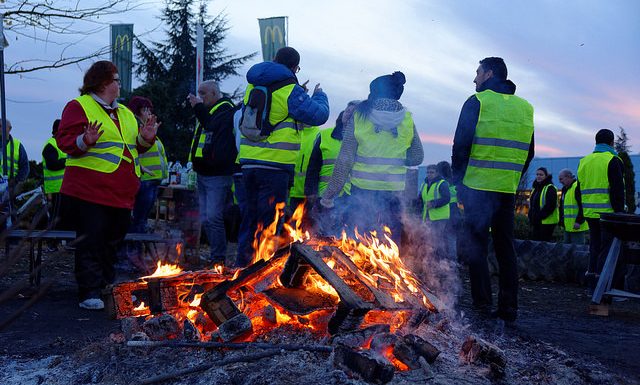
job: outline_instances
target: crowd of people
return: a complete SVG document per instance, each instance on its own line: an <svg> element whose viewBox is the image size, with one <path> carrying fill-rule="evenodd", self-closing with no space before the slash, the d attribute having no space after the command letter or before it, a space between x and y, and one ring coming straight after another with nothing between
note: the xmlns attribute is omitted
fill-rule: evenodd
<svg viewBox="0 0 640 385"><path fill-rule="evenodd" d="M200 218L210 249L207 264L229 262L223 212L230 198L237 202L241 214L237 252L231 265L245 268L254 259L254 241L276 217L276 206L285 202L292 209L306 203L308 219L325 235L335 235L343 229L386 233L402 249L405 181L408 167L421 165L425 155L411 112L400 102L407 79L400 71L371 80L368 95L345 106L332 128L318 128L329 119L329 99L318 83L311 93L295 76L300 68L300 54L287 46L278 51L273 61L256 64L247 73L248 86L241 104L236 104L222 93L216 81L206 80L186 99L197 119L189 156L196 174ZM164 146L157 136L159 125L150 98L133 96L126 107L119 103L120 81L116 66L108 61L98 61L86 72L79 96L66 105L43 150L44 186L52 198L52 227L76 230L75 271L81 308L102 310L101 290L115 279L116 251L127 232L143 232L161 181L167 177L167 161ZM514 235L515 192L534 155L533 107L524 99L515 95L516 85L508 79L506 66L502 58L491 57L480 60L474 81L476 92L463 104L453 140L451 163L428 164L426 176L418 191L422 220L435 237L435 258L453 258L468 265L474 309L482 314L515 322L518 310L518 279ZM598 131L595 151L581 160L576 174L566 168L558 174L562 190L559 198L550 173L543 167L538 168L531 192L529 215L532 239L550 241L556 224L565 228L565 242L584 243L587 230L590 236L591 258L586 274L594 284L612 237L599 227L599 213L624 211L623 167L613 148L613 133L609 130ZM28 161L21 143L9 136L11 180L23 180L28 172ZM490 275L487 262L489 236L493 239L500 275L497 309L493 311Z"/></svg>

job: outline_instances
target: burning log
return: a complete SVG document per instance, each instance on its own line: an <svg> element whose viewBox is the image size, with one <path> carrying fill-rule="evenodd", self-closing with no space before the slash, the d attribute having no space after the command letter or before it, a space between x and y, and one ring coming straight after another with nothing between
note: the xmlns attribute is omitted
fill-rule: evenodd
<svg viewBox="0 0 640 385"><path fill-rule="evenodd" d="M439 350L431 344L418 336L412 335L407 335L396 339L396 340L393 344L393 355L400 361L406 365L411 369L415 369L424 368L424 364L421 363L421 358L431 365L440 354Z"/></svg>
<svg viewBox="0 0 640 385"><path fill-rule="evenodd" d="M300 258L304 260L326 281L335 289L339 296L342 303L346 305L351 309L356 309L359 311L369 310L373 308L372 305L365 302L324 262L320 255L309 246L301 243L292 244L291 251L291 257L296 258Z"/></svg>
<svg viewBox="0 0 640 385"><path fill-rule="evenodd" d="M342 302L340 302L336 311L328 323L328 330L331 335L334 335L340 333L344 333L352 331L360 327L367 313L371 309L365 308L350 308Z"/></svg>
<svg viewBox="0 0 640 385"><path fill-rule="evenodd" d="M381 356L373 352L366 350L355 350L345 346L337 345L334 351L334 365L351 370L351 371L360 375L367 382L382 384L389 382L393 379L395 368L390 362Z"/></svg>
<svg viewBox="0 0 640 385"><path fill-rule="evenodd" d="M142 326L142 329L147 336L152 340L163 340L176 338L180 333L180 327L178 321L172 316L168 314L164 314L158 317L154 317L144 322Z"/></svg>
<svg viewBox="0 0 640 385"><path fill-rule="evenodd" d="M190 341L199 341L203 338L200 332L196 327L189 319L185 319L183 323L183 336L185 340Z"/></svg>
<svg viewBox="0 0 640 385"><path fill-rule="evenodd" d="M472 336L469 336L463 344L461 349L460 356L463 360L470 363L477 362L483 362L489 365L492 373L498 378L505 377L506 357L504 351L496 346L480 338Z"/></svg>
<svg viewBox="0 0 640 385"><path fill-rule="evenodd" d="M240 313L226 321L222 324L218 326L218 334L221 340L225 342L232 341L253 332L253 326L250 319L244 313Z"/></svg>
<svg viewBox="0 0 640 385"><path fill-rule="evenodd" d="M330 342L335 345L342 345L354 348L363 347L370 341L375 334L382 333L390 333L390 325L379 325L374 325L361 329L341 334L334 335L331 339Z"/></svg>

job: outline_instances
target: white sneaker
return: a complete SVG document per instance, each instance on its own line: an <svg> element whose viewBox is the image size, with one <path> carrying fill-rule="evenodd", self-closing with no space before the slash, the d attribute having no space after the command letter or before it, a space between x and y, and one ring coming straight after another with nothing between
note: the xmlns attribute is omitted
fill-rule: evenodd
<svg viewBox="0 0 640 385"><path fill-rule="evenodd" d="M104 303L101 299L97 298L89 298L79 303L79 307L84 309L93 310L100 310L104 309Z"/></svg>

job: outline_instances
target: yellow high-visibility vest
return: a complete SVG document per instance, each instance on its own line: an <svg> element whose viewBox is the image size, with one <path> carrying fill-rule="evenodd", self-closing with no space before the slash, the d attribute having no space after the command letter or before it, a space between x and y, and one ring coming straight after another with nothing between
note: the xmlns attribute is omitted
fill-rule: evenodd
<svg viewBox="0 0 640 385"><path fill-rule="evenodd" d="M427 213L430 221L446 220L450 218L450 208L448 203L440 207L435 208L427 208L427 203L435 200L439 199L439 191L440 185L444 182L443 178L436 183L432 183L429 189L427 183L423 184L421 191L421 195L423 202L422 220L426 222Z"/></svg>
<svg viewBox="0 0 640 385"><path fill-rule="evenodd" d="M304 190L306 175L309 163L309 159L313 150L315 141L318 135L319 129L318 127L307 127L300 133L302 134L300 151L298 153L295 165L293 186L291 188L289 196L293 198L305 198Z"/></svg>
<svg viewBox="0 0 640 385"><path fill-rule="evenodd" d="M154 145L144 153L140 155L140 163L143 168L151 173L146 172L142 174L141 179L142 181L153 180L161 180L167 178L168 174L168 163L164 147L159 138L156 138Z"/></svg>
<svg viewBox="0 0 640 385"><path fill-rule="evenodd" d="M473 189L506 193L515 193L520 180L523 168L527 158L533 134L533 108L527 101L517 96L498 93L490 90L486 90L475 94L480 103L480 111L470 155L464 178L463 184Z"/></svg>
<svg viewBox="0 0 640 385"><path fill-rule="evenodd" d="M196 118L196 126L194 131L194 135L192 139L191 147L191 151L189 151L189 161L193 161L192 156L194 143L195 145L197 137L197 147L195 151L195 158L203 158L203 149L206 142L206 138L207 134L202 127L199 121ZM229 105L233 107L233 103L232 103L227 100L222 100L215 104L209 111L209 115L213 115L217 109L224 105Z"/></svg>
<svg viewBox="0 0 640 385"><path fill-rule="evenodd" d="M251 164L261 164L284 169L293 173L297 157L301 144L301 134L294 119L289 117L288 104L288 99L296 84L289 84L272 92L271 97L271 103L269 115L269 122L275 126L272 132L266 139L256 142L250 140L243 135L241 135L238 158L240 165ZM254 86L250 83L246 90L244 98L244 104L248 102L249 95Z"/></svg>
<svg viewBox="0 0 640 385"><path fill-rule="evenodd" d="M411 113L407 111L403 120L397 128L397 137L387 131L376 132L375 126L370 120L365 118L357 111L354 115L354 134L358 143L358 147L354 164L351 173L351 184L365 190L390 191L403 191L405 187L405 181L407 168L405 164L407 151L411 145L414 133L414 124Z"/></svg>
<svg viewBox="0 0 640 385"><path fill-rule="evenodd" d="M61 188L63 178L65 170L65 167L60 170L51 170L47 167L47 163L44 157L42 162L43 166L44 188L44 192L48 194L59 193ZM59 160L67 158L67 154L62 151L58 148L57 143L54 137L50 137L45 144L45 147L50 144L57 152L57 159Z"/></svg>
<svg viewBox="0 0 640 385"><path fill-rule="evenodd" d="M586 220L581 224L579 229L574 229L573 227L576 221L579 210L578 204L575 195L576 188L578 183L574 181L570 187L566 191L563 198L563 221L566 232L580 232L585 231L589 229L588 224Z"/></svg>
<svg viewBox="0 0 640 385"><path fill-rule="evenodd" d="M89 122L96 121L102 123L101 129L103 133L94 145L89 148L85 154L78 156L69 156L65 165L85 168L105 173L112 173L118 169L121 161L133 162L136 175L140 177L140 169L138 152L136 146L136 142L138 134L138 125L134 115L129 109L121 105L116 109L120 130L106 112L102 106L89 95L83 95L75 99L82 107ZM128 149L133 159L124 155L125 146Z"/></svg>
<svg viewBox="0 0 640 385"><path fill-rule="evenodd" d="M588 218L599 218L601 213L610 213L614 212L611 203L609 193L608 168L609 162L613 159L614 155L609 152L596 152L588 155L581 159L579 165L577 174L582 198L584 216Z"/></svg>

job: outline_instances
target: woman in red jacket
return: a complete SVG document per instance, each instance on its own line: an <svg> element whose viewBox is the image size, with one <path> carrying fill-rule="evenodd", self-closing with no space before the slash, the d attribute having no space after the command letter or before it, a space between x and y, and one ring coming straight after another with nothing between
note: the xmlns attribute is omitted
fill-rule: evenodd
<svg viewBox="0 0 640 385"><path fill-rule="evenodd" d="M68 224L76 231L75 274L79 289L79 304L81 308L99 310L105 308L100 296L103 288L115 280L116 245L124 238L130 221L131 211L138 188L140 171L138 153L146 151L154 142L158 124L154 115L139 129L132 112L116 101L120 93L120 79L115 65L108 61L100 61L93 64L85 74L79 97L67 103L64 109L56 139L59 148L69 155L61 189Z"/></svg>

